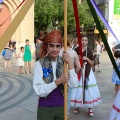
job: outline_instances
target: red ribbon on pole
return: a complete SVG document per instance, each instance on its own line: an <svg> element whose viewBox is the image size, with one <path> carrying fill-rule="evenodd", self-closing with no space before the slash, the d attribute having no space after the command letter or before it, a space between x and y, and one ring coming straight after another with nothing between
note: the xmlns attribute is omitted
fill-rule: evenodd
<svg viewBox="0 0 120 120"><path fill-rule="evenodd" d="M81 67L83 62L81 58L83 57L82 50L81 36L80 29L80 23L78 13L77 5L76 0L72 0L74 12L75 19L76 23L76 27L78 39L79 46L80 60ZM81 73L79 71L78 76L79 81L80 79Z"/></svg>
<svg viewBox="0 0 120 120"><path fill-rule="evenodd" d="M78 39L79 47L80 57L84 56L82 54L82 46L81 39L80 26L79 18L78 13L77 5L76 0L72 0L74 12L75 19L76 23L76 27ZM79 62L82 64L82 61Z"/></svg>
<svg viewBox="0 0 120 120"><path fill-rule="evenodd" d="M16 12L15 11L26 1L24 0L17 6L17 7L14 12L7 18L6 19L6 20L1 23L0 26L1 26L10 18L12 14Z"/></svg>

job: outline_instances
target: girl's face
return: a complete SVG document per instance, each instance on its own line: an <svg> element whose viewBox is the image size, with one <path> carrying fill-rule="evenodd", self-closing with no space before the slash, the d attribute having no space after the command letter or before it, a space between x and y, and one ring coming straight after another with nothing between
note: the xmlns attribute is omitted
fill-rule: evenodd
<svg viewBox="0 0 120 120"><path fill-rule="evenodd" d="M88 45L88 41L87 37L83 37L82 40L82 47L86 47Z"/></svg>
<svg viewBox="0 0 120 120"><path fill-rule="evenodd" d="M29 45L29 41L26 41L26 45Z"/></svg>
<svg viewBox="0 0 120 120"><path fill-rule="evenodd" d="M61 47L61 43L49 43L48 46L48 53L51 59L54 60L58 57Z"/></svg>
<svg viewBox="0 0 120 120"><path fill-rule="evenodd" d="M24 52L24 48L22 48L21 51Z"/></svg>

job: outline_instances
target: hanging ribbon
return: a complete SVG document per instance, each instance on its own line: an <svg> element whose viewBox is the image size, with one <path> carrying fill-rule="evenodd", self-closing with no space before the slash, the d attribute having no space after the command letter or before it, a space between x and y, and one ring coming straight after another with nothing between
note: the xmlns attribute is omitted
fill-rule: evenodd
<svg viewBox="0 0 120 120"><path fill-rule="evenodd" d="M120 43L120 42L114 33L107 21L99 9L95 1L94 0L90 0L92 4L94 7L94 8L101 19L105 25L106 27L111 33L116 40Z"/></svg>
<svg viewBox="0 0 120 120"><path fill-rule="evenodd" d="M120 73L116 64L113 56L110 48L107 41L106 37L100 24L100 22L94 8L91 2L89 1L91 0L86 0L87 2L93 17L97 27L99 31L99 33L101 37L106 49L110 59L115 70L120 80Z"/></svg>
<svg viewBox="0 0 120 120"><path fill-rule="evenodd" d="M0 3L4 2L2 1L4 0L0 0Z"/></svg>
<svg viewBox="0 0 120 120"><path fill-rule="evenodd" d="M24 0L17 6L17 7L13 13L9 16L7 16L9 17L4 20L6 21L3 21L0 25L1 27L12 15L12 14L16 12L17 9L18 11L18 8L26 1Z"/></svg>
<svg viewBox="0 0 120 120"><path fill-rule="evenodd" d="M81 38L80 29L80 25L78 13L77 5L76 0L72 0L74 12L75 19L76 23L76 27L78 39L79 47L80 57L84 56L82 54L82 47Z"/></svg>

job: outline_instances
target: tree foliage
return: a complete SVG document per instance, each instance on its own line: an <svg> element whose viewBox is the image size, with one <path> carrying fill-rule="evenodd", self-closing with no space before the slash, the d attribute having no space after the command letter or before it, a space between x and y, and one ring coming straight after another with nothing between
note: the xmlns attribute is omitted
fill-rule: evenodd
<svg viewBox="0 0 120 120"><path fill-rule="evenodd" d="M57 26L59 26L61 30L63 30L64 24L64 0L35 0L35 32L37 32L41 30L46 30L51 24L53 25L55 19L59 20L59 25ZM84 3L78 4L78 8L80 20L80 24L84 26L84 27L88 27L93 26L94 23L93 18L88 7L87 3L86 2L82 2ZM74 31L76 27L75 22L74 12L73 9L72 0L68 0L68 22L67 27L68 25L68 31Z"/></svg>

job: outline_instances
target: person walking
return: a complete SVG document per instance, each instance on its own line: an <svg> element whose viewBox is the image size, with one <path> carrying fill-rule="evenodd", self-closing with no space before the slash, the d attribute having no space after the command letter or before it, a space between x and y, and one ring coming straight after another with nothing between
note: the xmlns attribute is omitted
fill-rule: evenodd
<svg viewBox="0 0 120 120"><path fill-rule="evenodd" d="M120 89L120 80L115 70L114 69L112 76L112 81L115 85L115 89L116 95ZM120 70L120 49L117 50L117 48L114 53L114 57L117 59L115 59L116 65L118 66L119 72Z"/></svg>
<svg viewBox="0 0 120 120"><path fill-rule="evenodd" d="M77 74L75 72L72 61L69 54L66 52L65 51L62 55L62 58L59 56L60 50L62 46L62 41L61 32L58 30L54 30L46 35L41 49L40 57L41 59L35 63L34 72L33 83L33 87L35 91L39 97L38 104L37 116L37 120L64 120L64 92L63 94L64 88L64 83L68 82L68 86L72 88L78 86ZM68 73L63 73L64 66L64 62L65 60L68 64Z"/></svg>
<svg viewBox="0 0 120 120"><path fill-rule="evenodd" d="M29 70L30 75L31 73L31 46L29 44L29 40L28 39L24 42L26 42L26 44L24 48L24 61L25 65L24 63L25 74L29 73L27 71L27 66Z"/></svg>
<svg viewBox="0 0 120 120"><path fill-rule="evenodd" d="M24 47L21 47L20 50L19 54L18 52L18 57L17 64L19 67L19 74L23 74L22 69L24 66L24 59L23 61L24 57L23 59L24 51Z"/></svg>
<svg viewBox="0 0 120 120"><path fill-rule="evenodd" d="M78 113L79 111L79 107L86 107L84 106L88 107L88 112L89 116L93 116L94 114L92 109L94 105L95 106L98 105L101 101L99 90L97 84L96 79L92 70L92 66L94 65L94 60L92 50L87 46L88 44L88 38L84 36L83 36L81 40L82 42L82 47L83 57L81 58L83 61L82 67L82 71L81 76L79 81L78 86L77 88L72 89L71 100L71 107L74 107L74 113ZM78 51L77 53L79 53Z"/></svg>
<svg viewBox="0 0 120 120"><path fill-rule="evenodd" d="M81 68L79 60L79 57L75 50L72 49L73 41L73 37L70 35L68 35L67 38L67 51L69 54L72 60L72 62L74 66L75 72L78 73L79 72ZM70 103L71 95L71 91L72 89L68 87L68 117L70 113ZM60 49L60 54L59 54L62 58L62 53L64 52L64 48L62 47L61 51Z"/></svg>

